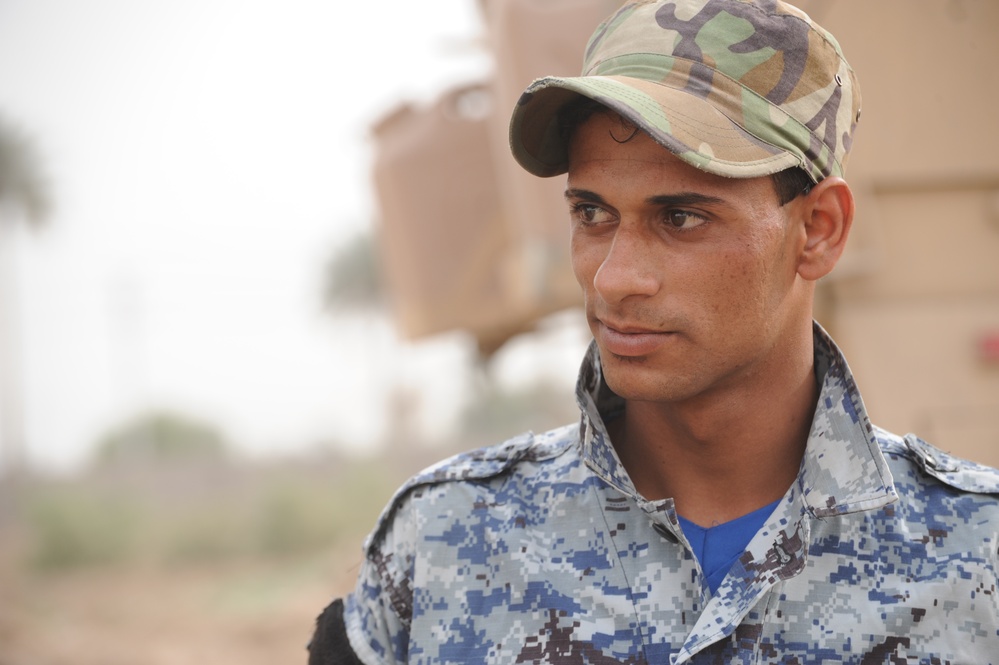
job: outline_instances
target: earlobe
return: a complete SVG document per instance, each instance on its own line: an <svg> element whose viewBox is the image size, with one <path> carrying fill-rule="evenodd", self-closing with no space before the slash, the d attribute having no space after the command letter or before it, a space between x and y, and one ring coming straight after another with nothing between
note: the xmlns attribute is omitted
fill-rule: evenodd
<svg viewBox="0 0 999 665"><path fill-rule="evenodd" d="M839 177L828 177L813 187L803 202L805 241L799 256L798 274L806 280L815 281L832 271L843 251L851 228L854 215L854 197L847 182Z"/></svg>

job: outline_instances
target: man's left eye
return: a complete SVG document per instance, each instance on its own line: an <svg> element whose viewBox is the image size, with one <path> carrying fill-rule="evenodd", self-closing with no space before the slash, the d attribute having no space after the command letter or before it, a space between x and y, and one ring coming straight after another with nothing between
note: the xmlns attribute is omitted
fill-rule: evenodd
<svg viewBox="0 0 999 665"><path fill-rule="evenodd" d="M676 229L688 230L696 227L702 224L706 221L704 217L688 211L678 210L674 210L667 213L666 218L669 225Z"/></svg>

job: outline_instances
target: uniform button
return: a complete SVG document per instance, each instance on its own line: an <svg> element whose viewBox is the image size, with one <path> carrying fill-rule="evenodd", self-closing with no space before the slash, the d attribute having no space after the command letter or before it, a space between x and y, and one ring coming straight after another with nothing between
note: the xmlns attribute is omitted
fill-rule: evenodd
<svg viewBox="0 0 999 665"><path fill-rule="evenodd" d="M678 543L679 541L676 535L671 532L666 526L657 522L653 524L654 530L662 537L667 540L673 543Z"/></svg>

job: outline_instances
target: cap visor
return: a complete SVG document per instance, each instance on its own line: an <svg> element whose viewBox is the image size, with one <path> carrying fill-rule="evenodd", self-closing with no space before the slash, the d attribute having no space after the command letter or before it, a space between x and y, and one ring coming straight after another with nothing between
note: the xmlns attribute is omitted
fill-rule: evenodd
<svg viewBox="0 0 999 665"><path fill-rule="evenodd" d="M706 99L686 91L642 79L620 76L592 76L568 78L550 77L537 80L525 91L513 113L510 128L511 151L520 165L535 176L548 177L565 173L568 168L568 148L559 119L560 110L579 96L590 98L617 112L685 162L708 172L727 177L746 178L768 175L801 163L796 156L750 134Z"/></svg>

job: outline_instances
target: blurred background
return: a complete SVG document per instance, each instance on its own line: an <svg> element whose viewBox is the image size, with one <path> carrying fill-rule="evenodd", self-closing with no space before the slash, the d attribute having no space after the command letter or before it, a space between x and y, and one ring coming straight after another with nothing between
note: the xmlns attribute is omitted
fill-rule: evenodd
<svg viewBox="0 0 999 665"><path fill-rule="evenodd" d="M572 386L588 338L569 269L560 178L538 180L520 172L505 148L507 115L521 91L536 75L576 73L591 29L618 4L609 0L439 0L435 3L195 0L0 0L0 665L301 661L318 610L352 585L363 537L399 481L443 455L575 420ZM999 137L993 111L999 104L999 5L976 0L811 0L798 4L837 36L862 83L865 107L848 173L860 206L848 255L821 288L816 315L847 352L875 422L898 432L913 431L956 454L999 465Z"/></svg>

